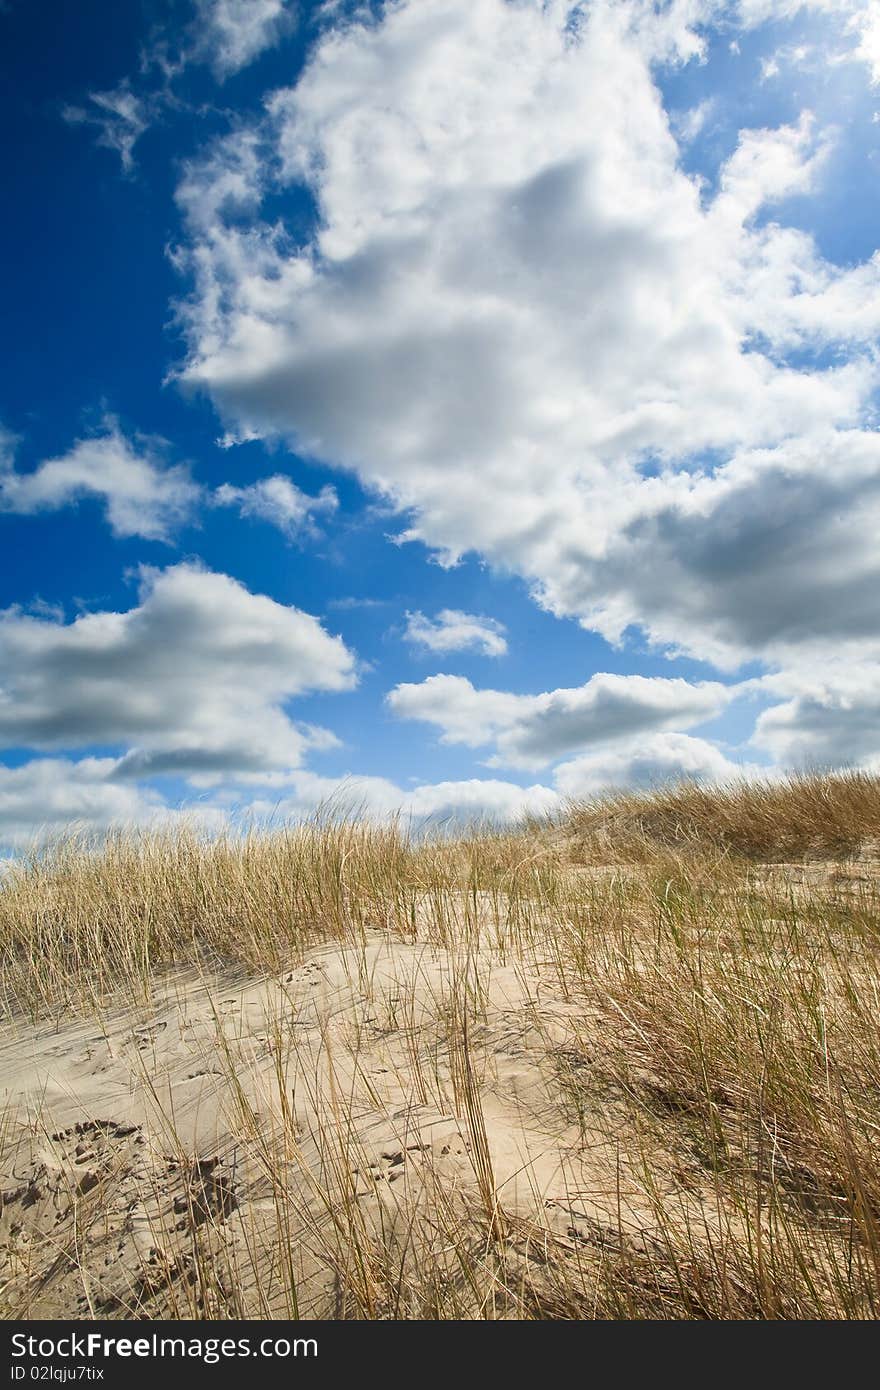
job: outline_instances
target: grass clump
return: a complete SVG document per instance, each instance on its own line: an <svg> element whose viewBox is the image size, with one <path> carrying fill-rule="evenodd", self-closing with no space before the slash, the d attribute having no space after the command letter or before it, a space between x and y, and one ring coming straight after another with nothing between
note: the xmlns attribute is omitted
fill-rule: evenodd
<svg viewBox="0 0 880 1390"><path fill-rule="evenodd" d="M595 860L641 859L669 851L728 854L759 862L836 859L856 856L864 846L875 847L880 843L880 777L853 770L832 775L806 774L770 781L749 780L716 789L690 780L648 792L611 794L572 806L565 826L580 854Z"/></svg>

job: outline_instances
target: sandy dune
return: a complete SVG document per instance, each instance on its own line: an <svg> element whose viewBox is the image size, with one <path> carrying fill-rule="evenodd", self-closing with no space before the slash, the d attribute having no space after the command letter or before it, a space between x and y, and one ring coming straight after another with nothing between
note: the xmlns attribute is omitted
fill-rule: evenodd
<svg viewBox="0 0 880 1390"><path fill-rule="evenodd" d="M24 1300L31 1316L160 1316L169 1297L199 1314L254 1315L290 1312L281 1261L293 1258L300 1313L329 1316L343 1311L347 1259L365 1236L403 1266L419 1241L443 1242L443 1211L485 1210L487 1176L480 1163L481 1139L450 1049L450 1012L463 978L471 981L469 1040L478 1075L472 1079L488 1142L491 1187L506 1231L533 1242L547 1232L575 1248L579 1223L627 1222L640 1226L648 1219L636 1177L627 1173L620 1116L600 1114L591 1128L566 1113L558 1075L570 1053L572 1006L550 989L538 969L512 968L485 955L465 965L442 950L377 938L358 948L318 948L297 969L257 982L180 973L167 979L154 1005L134 1021L131 1012L17 1030L0 1050L5 1118L2 1147L0 1265L8 1309Z"/></svg>
<svg viewBox="0 0 880 1390"><path fill-rule="evenodd" d="M19 1001L0 1033L0 1317L733 1317L876 1316L879 1055L876 1042L877 865L872 857L759 865L715 853L629 865L569 864L558 847L515 838L409 848L379 833L347 826L237 844L134 843L27 872L6 891L5 1001ZM190 962L163 973L156 960Z"/></svg>

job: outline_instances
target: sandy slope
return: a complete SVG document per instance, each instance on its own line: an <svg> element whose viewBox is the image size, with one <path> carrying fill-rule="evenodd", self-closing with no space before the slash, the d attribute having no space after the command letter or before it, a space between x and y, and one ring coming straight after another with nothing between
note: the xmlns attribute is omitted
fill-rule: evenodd
<svg viewBox="0 0 880 1390"><path fill-rule="evenodd" d="M321 948L281 977L254 982L182 973L168 979L150 1011L17 1029L0 1050L5 1123L2 1146L0 1248L4 1308L36 1316L158 1316L169 1309L232 1316L291 1312L287 1263L291 1258L301 1314L344 1314L353 1253L366 1242L399 1270L433 1242L442 1271L445 1217L472 1208L476 1231L486 1229L486 1178L480 1162L479 1122L468 1116L468 1093L481 1103L505 1240L532 1242L552 1233L574 1252L584 1229L650 1222L638 1175L627 1170L625 1121L612 1108L576 1122L559 1081L568 1064L573 1007L549 986L539 967L513 969L485 955L467 966L444 951L378 938L359 948ZM467 1013L474 1077L470 1091L450 1050L455 994ZM462 980L476 992L462 1005Z"/></svg>

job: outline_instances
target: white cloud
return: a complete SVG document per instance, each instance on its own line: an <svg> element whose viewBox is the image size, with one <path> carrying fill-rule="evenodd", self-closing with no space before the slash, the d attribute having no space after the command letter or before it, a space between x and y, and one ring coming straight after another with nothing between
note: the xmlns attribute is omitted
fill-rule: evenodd
<svg viewBox="0 0 880 1390"><path fill-rule="evenodd" d="M717 105L717 98L710 97L687 109L671 113L670 118L671 125L679 140L686 144L691 143L703 130L707 122L713 114Z"/></svg>
<svg viewBox="0 0 880 1390"><path fill-rule="evenodd" d="M295 17L295 6L288 0L196 0L196 16L194 24L194 54L208 62L221 80L241 70L268 48L274 46L282 35L292 27Z"/></svg>
<svg viewBox="0 0 880 1390"><path fill-rule="evenodd" d="M155 94L135 94L127 78L111 90L89 92L86 107L70 105L64 108L63 115L67 123L94 127L97 131L96 141L98 145L112 150L119 156L123 171L130 174L134 166L133 150L136 144L157 117L162 103Z"/></svg>
<svg viewBox="0 0 880 1390"><path fill-rule="evenodd" d="M723 167L720 180L720 193L712 214L715 220L730 220L736 231L756 212L791 195L810 191L821 168L828 158L831 149L827 139L817 144L813 133L814 123L811 113L803 113L797 125L771 129L741 131L738 145ZM750 312L748 306L743 306L745 312Z"/></svg>
<svg viewBox="0 0 880 1390"><path fill-rule="evenodd" d="M776 130L742 130L713 191L683 170L677 138L693 138L707 110L670 118L655 80L656 65L703 58L707 22L749 27L812 12L837 26L828 61L857 58L876 76L880 5L849 0L596 0L587 8L556 0L397 0L378 14L360 9L319 38L303 78L185 168L177 194L187 236L174 258L193 278L193 294L180 310L191 347L180 380L213 396L229 441L277 438L356 475L407 515L408 532L448 563L469 550L528 580L539 602L621 644L637 628L653 642L733 668L752 658L780 668L763 686L779 703L759 717L754 743L784 762L876 759L878 625L880 444L876 430L880 257L847 267L828 262L807 232L784 225L787 199L821 191L836 139L808 114ZM730 693L721 685L599 676L578 689L523 697L442 676L391 692L397 714L432 721L447 741L489 748L493 762L535 768L587 749L555 771L560 790L681 772L721 778L733 764L715 745L682 732L721 710ZM202 670L170 632L167 650L191 675L158 696L165 738L98 682L100 699L122 707L120 743L133 746L113 778L182 767L188 776L281 779L325 733L293 725L283 706L291 691L276 671L250 691L223 666L243 659L237 638L221 659L217 624L208 623L210 656ZM151 525L150 478L129 468L130 494L73 451L28 475L0 474L23 511L92 492L104 497L113 529ZM293 12L279 0L198 0L200 29L183 61L209 61L222 79L274 43ZM280 523L289 535L308 527L316 504L280 475L245 488L219 487L212 500ZM375 777L359 780L377 807L459 804L470 796L513 807L525 792L509 783L478 780L408 791ZM436 619L410 614L411 638L436 651L505 641L490 621L447 610ZM150 112L125 85L96 111L125 164ZM276 213L280 195L305 185L318 209L313 239L298 243ZM48 667L39 669L32 706L20 675L0 719L52 709ZM337 783L297 771L290 806ZM174 524L154 497L157 535ZM783 44L776 61L802 61Z"/></svg>
<svg viewBox="0 0 880 1390"><path fill-rule="evenodd" d="M141 73L159 72L161 83L142 82L136 91L130 78L123 79L114 88L86 93L85 104L67 104L61 114L68 123L96 129L96 143L117 153L124 173L131 174L135 165L134 148L146 131L170 109L182 109L186 104L175 94L174 83L191 64L207 63L220 83L241 70L295 29L297 7L293 0L194 0L194 18L181 32L155 32L142 54Z"/></svg>
<svg viewBox="0 0 880 1390"><path fill-rule="evenodd" d="M37 759L12 769L0 765L0 847L24 849L46 836L78 830L99 833L114 825L138 826L150 823L163 814L163 808L157 795L112 780L116 764L114 759L85 758L78 762L49 758Z"/></svg>
<svg viewBox="0 0 880 1390"><path fill-rule="evenodd" d="M386 697L389 706L397 717L431 723L442 730L442 741L476 748L489 743L504 729L514 725L522 712L536 697L523 696L508 692L475 688L466 677L438 674L418 683L403 683L396 686Z"/></svg>
<svg viewBox="0 0 880 1390"><path fill-rule="evenodd" d="M825 58L827 62L842 58L860 61L867 64L873 83L880 81L880 3L876 0L738 0L738 18L745 27L750 28L772 21L790 20L802 13L828 16L843 28L844 34L856 38L855 46L850 45L837 52L830 50Z"/></svg>
<svg viewBox="0 0 880 1390"><path fill-rule="evenodd" d="M805 666L763 678L758 684L771 695L789 697L760 713L751 742L757 747L769 751L781 765L797 768L822 768L846 766L880 768L880 664L855 658L847 662L838 662L825 669L821 666Z"/></svg>
<svg viewBox="0 0 880 1390"><path fill-rule="evenodd" d="M686 778L713 783L722 783L757 772L767 772L753 763L739 764L731 761L714 743L682 733L664 732L627 740L613 747L600 749L563 763L555 771L554 782L561 796L575 798L596 794L606 788L650 788Z"/></svg>
<svg viewBox="0 0 880 1390"><path fill-rule="evenodd" d="M273 525L291 538L303 532L315 534L315 517L332 514L338 509L338 499L333 487L324 487L317 496L306 494L284 475L273 475L243 488L225 484L215 490L212 500L215 505L236 507L242 516L261 519Z"/></svg>
<svg viewBox="0 0 880 1390"><path fill-rule="evenodd" d="M513 822L528 814L541 816L559 809L560 799L554 789L538 784L525 788L500 780L475 778L470 780L425 783L406 790L386 778L357 776L326 778L310 772L299 772L291 779L288 790L277 798L256 799L238 810L244 819L283 821L307 818L319 810L344 815L361 816L382 822L400 818L417 826L447 824L460 827L477 822Z"/></svg>
<svg viewBox="0 0 880 1390"><path fill-rule="evenodd" d="M335 490L327 485L315 496L303 492L285 475L277 474L240 487L224 483L209 493L193 480L185 465L167 465L154 441L144 440L128 441L113 421L107 421L103 433L77 441L64 455L44 461L29 472L16 471L13 463L17 437L0 427L0 512L26 515L63 508L90 496L103 500L107 519L115 536L170 541L176 528L192 520L202 504L236 508L242 517L257 518L272 524L290 538L302 533L317 534L316 518L333 514L339 507Z"/></svg>
<svg viewBox="0 0 880 1390"><path fill-rule="evenodd" d="M211 154L198 161L184 162L183 174L176 191L176 200L190 225L207 229L214 227L224 215L257 210L261 194L261 142L257 132L244 127L232 137L217 143Z"/></svg>
<svg viewBox="0 0 880 1390"><path fill-rule="evenodd" d="M841 269L824 261L809 237L758 215L820 182L832 146L809 118L776 131L743 131L712 200L685 173L649 64L659 56L686 56L712 6L591 5L574 24L571 6L494 0L400 0L379 23L351 23L324 36L298 86L275 95L265 124L237 131L188 174L179 196L191 233L186 255L197 289L185 313L192 348L181 380L212 393L232 437L283 437L312 455L351 470L413 515L408 533L450 560L469 550L528 578L540 602L617 640L639 625L656 641L728 664L829 638L830 616L809 562L811 527L818 527L825 568L867 626L873 571L865 553L861 507L873 488L872 396L879 376L870 341L878 325L880 263ZM262 222L254 209L280 185L307 184L316 196L320 219L313 243L296 250L280 225ZM793 345L820 352L845 343L848 358L832 365L788 367L780 354Z"/></svg>
<svg viewBox="0 0 880 1390"><path fill-rule="evenodd" d="M13 468L16 451L20 442L20 437L0 423L0 479Z"/></svg>
<svg viewBox="0 0 880 1390"><path fill-rule="evenodd" d="M317 813L360 817L383 824L398 820L417 829L432 826L466 827L475 823L512 823L527 815L541 816L558 810L562 800L554 789L538 784L524 788L505 781L479 778L417 785L406 790L387 778L366 776L326 777L304 770L287 773L278 780L266 779L276 788L271 796L245 798L230 790L179 808L165 802L157 791L138 786L121 775L118 759L85 757L77 761L65 758L36 758L13 770L0 765L0 852L21 851L63 834L78 833L99 836L113 829L158 829L186 822L205 834L247 828L255 822L278 824L308 820Z"/></svg>
<svg viewBox="0 0 880 1390"><path fill-rule="evenodd" d="M736 7L738 20L748 29L770 22L779 22L794 19L803 12L818 14L830 14L845 17L866 11L876 0L737 0Z"/></svg>
<svg viewBox="0 0 880 1390"><path fill-rule="evenodd" d="M793 662L799 650L819 660L824 650L840 660L846 648L864 655L880 651L876 597L880 583L880 554L875 543L880 521L880 434L866 431L832 431L769 451L744 451L713 475L685 480L657 479L646 489L641 507L626 520L600 560L587 558L573 572L567 602L577 603L591 625L615 640L630 623L640 622L657 642L666 642L730 666L753 654Z"/></svg>
<svg viewBox="0 0 880 1390"><path fill-rule="evenodd" d="M22 848L30 844L41 834L70 830L74 826L93 831L105 830L112 824L142 824L156 814L158 799L131 786L109 780L117 763L112 759L86 758L79 762L56 759L38 759L13 769L0 766L0 846Z"/></svg>
<svg viewBox="0 0 880 1390"><path fill-rule="evenodd" d="M443 609L432 620L419 611L408 612L405 636L408 641L431 651L445 653L474 649L484 656L502 657L508 650L504 625L492 618L467 613L460 610Z"/></svg>
<svg viewBox="0 0 880 1390"><path fill-rule="evenodd" d="M688 683L684 679L617 675L600 673L579 688L555 690L534 696L476 689L467 678L438 674L418 684L399 684L387 697L389 706L398 717L429 722L442 729L442 741L474 747L492 743L497 748L491 764L531 768L543 767L578 749L660 729L694 726L720 713L734 692L717 682Z"/></svg>
<svg viewBox="0 0 880 1390"><path fill-rule="evenodd" d="M339 638L328 635L314 617L250 592L233 579L186 564L161 571L143 570L139 605L126 612L89 613L68 624L11 610L0 615L0 746L52 750L121 745L128 749L113 773L119 779L168 773L203 782L225 776L229 781L270 770L297 767L306 747L326 746L332 735L295 724L284 709L288 699L309 690L340 691L355 685L354 658Z"/></svg>
<svg viewBox="0 0 880 1390"><path fill-rule="evenodd" d="M16 472L7 447L5 458L0 457L0 511L28 514L59 509L88 496L100 497L105 503L107 518L115 536L136 536L156 540L167 540L171 531L189 518L201 494L185 466L166 467L148 441L134 447L110 421L101 435L80 440L63 456L43 461L32 472Z"/></svg>
<svg viewBox="0 0 880 1390"><path fill-rule="evenodd" d="M859 12L853 17L852 28L858 38L858 44L855 53L855 57L868 65L873 84L880 84L880 4L875 0L871 0L868 4L859 8Z"/></svg>
<svg viewBox="0 0 880 1390"><path fill-rule="evenodd" d="M389 600L364 596L351 595L333 599L328 599L327 608L342 611L367 610L384 607L388 604Z"/></svg>

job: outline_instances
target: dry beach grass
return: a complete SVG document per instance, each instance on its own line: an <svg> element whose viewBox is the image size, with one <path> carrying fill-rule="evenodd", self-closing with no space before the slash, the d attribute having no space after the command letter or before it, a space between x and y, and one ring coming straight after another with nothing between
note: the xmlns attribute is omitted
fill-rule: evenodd
<svg viewBox="0 0 880 1390"><path fill-rule="evenodd" d="M0 986L4 1008L0 1140L0 1311L5 1317L670 1318L874 1318L880 1310L880 1031L878 1021L880 779L854 774L712 791L691 785L573 807L558 823L432 839L340 820L207 842L194 835L119 835L98 848L70 842L11 868L0 885Z"/></svg>

